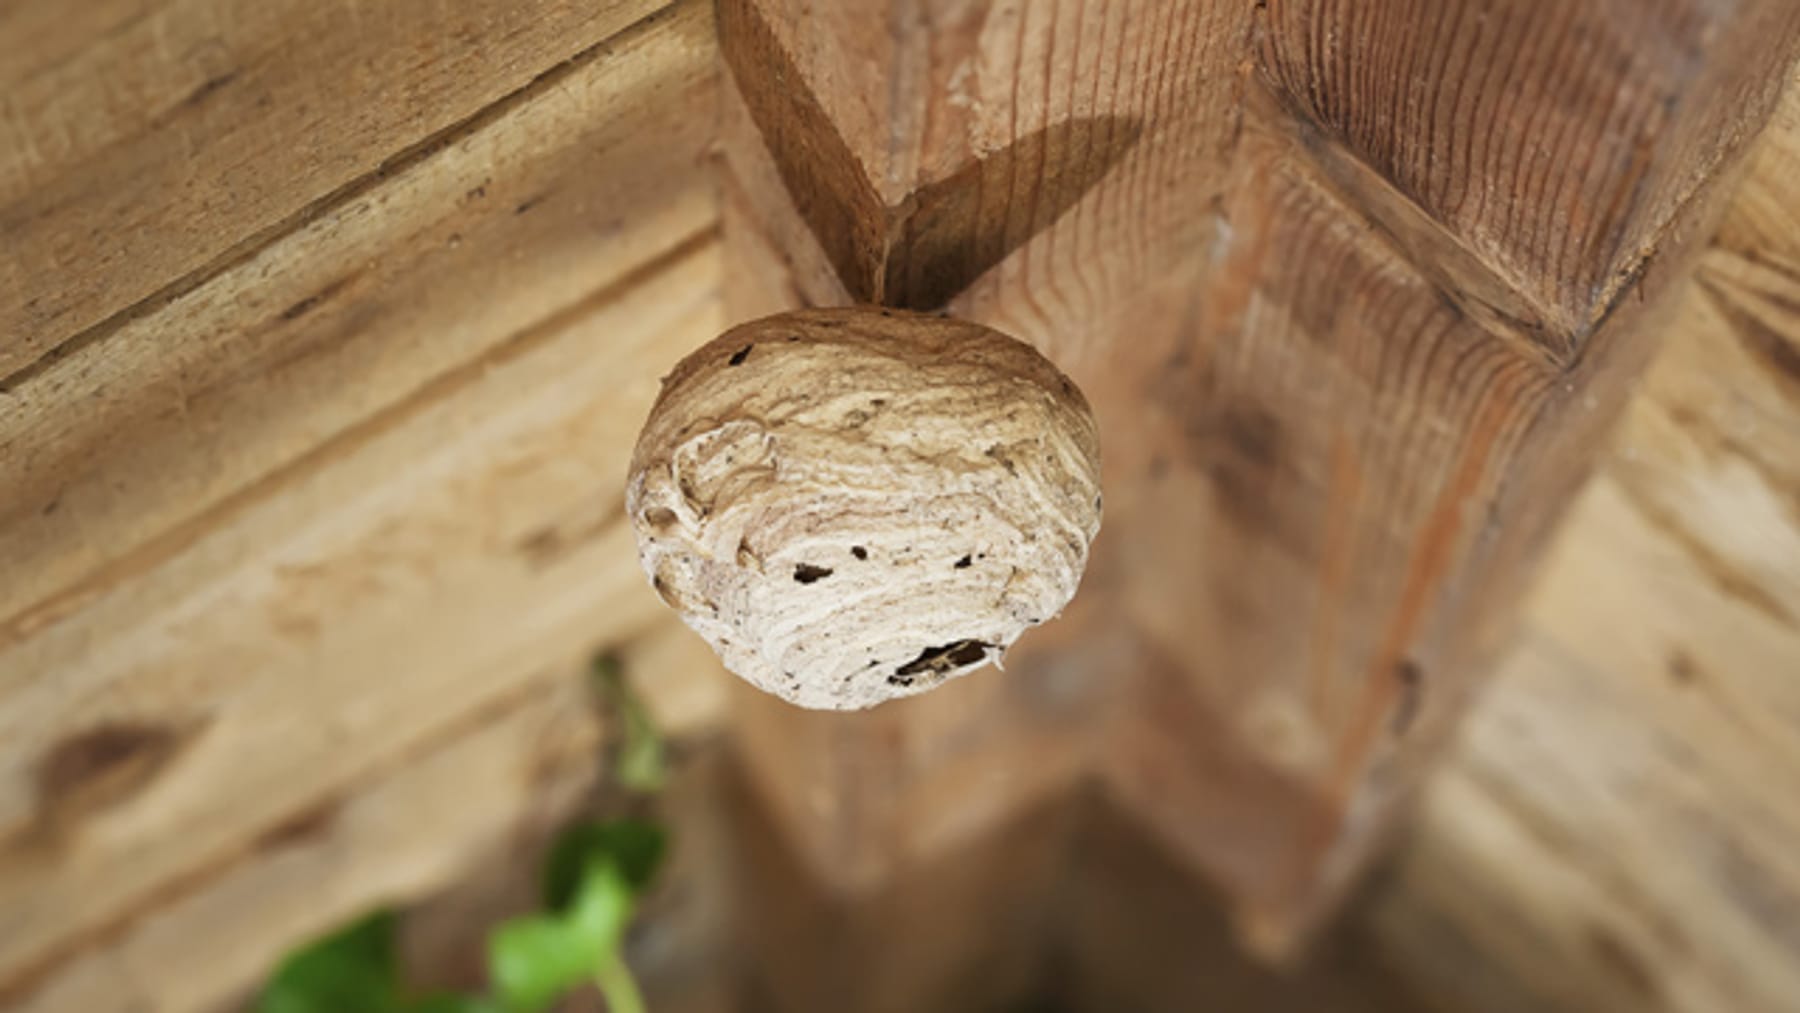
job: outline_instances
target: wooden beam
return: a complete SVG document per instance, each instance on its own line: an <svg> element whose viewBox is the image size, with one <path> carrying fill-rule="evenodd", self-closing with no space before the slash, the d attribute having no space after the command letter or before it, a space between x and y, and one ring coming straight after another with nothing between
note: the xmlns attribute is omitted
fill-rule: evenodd
<svg viewBox="0 0 1800 1013"><path fill-rule="evenodd" d="M1790 227L1800 199L1800 90L1792 87L1692 284L1669 317L1668 342L1630 406L1615 449L1569 519L1499 677L1463 725L1442 772L1428 782L1416 826L1366 911L1385 944L1444 1007L1487 1013L1516 1009L1784 1010L1800 990L1800 807L1767 786L1800 783L1800 583L1800 340L1800 230ZM1530 1001L1505 1005L1506 981Z"/></svg>
<svg viewBox="0 0 1800 1013"><path fill-rule="evenodd" d="M1322 941L1300 966L1270 966L1247 957L1208 883L1197 880L1191 867L1148 839L1132 814L1093 794L1083 800L1080 826L1075 835L1071 871L1058 887L1040 990L1063 1008L1078 1010L1174 1010L1209 1008L1277 1013L1312 1013L1321 1009L1353 1013L1419 1013L1465 1009L1427 1004L1407 986L1407 968L1398 967L1367 927L1354 924Z"/></svg>
<svg viewBox="0 0 1800 1013"><path fill-rule="evenodd" d="M727 272L747 278L727 309L735 320L802 302L864 298L935 304L1032 340L1083 384L1102 422L1108 513L1084 589L1067 617L1021 645L1017 668L933 712L931 700L841 719L746 705L741 719L753 769L818 867L871 883L902 869L898 812L929 820L952 796L907 808L943 762L931 744L951 735L963 770L1009 771L1007 741L1029 739L1045 719L1019 701L1053 683L1099 734L1070 747L1156 835L1223 886L1254 942L1282 951L1317 924L1384 839L1506 634L1524 582L1653 345L1654 323L1683 278L1795 53L1800 19L1777 0L1662 4L1634 29L1608 28L1609 3L1579 3L1556 35L1496 2L1269 3L1253 11L1206 3L1011 6L870 0L822 18L783 0L730 0L721 7L722 48L731 74L724 143ZM1425 141L1377 145L1423 95L1457 95L1454 111L1417 113ZM1438 59L1484 24L1506 44L1471 61ZM1670 64L1640 67L1638 49Z"/></svg>
<svg viewBox="0 0 1800 1013"><path fill-rule="evenodd" d="M901 2L838 5L825 15L783 0L729 0L720 7L721 46L731 76L723 134L728 273L761 280L729 292L734 319L803 303L880 299L929 308L944 305L1048 346L1084 384L1099 377L1107 341L1093 326L1132 297L1140 269L1204 234L1206 222L1175 210L1203 201L1223 176L1187 154L1225 149L1232 126L1228 85L1250 22L1202 3L967 5ZM1028 675L965 680L929 697L862 715L823 719L749 701L743 705L745 740L778 805L808 828L795 835L816 853L822 875L869 883L910 846L887 833L917 819L977 824L990 818L954 801L972 787L948 782L950 795L910 808L905 798L946 764L1013 750L1012 740L1043 739L1043 761L1015 767L1010 788L992 797L1003 812L1080 765L1065 719L1028 714L1040 681ZM1085 656L1068 625L1035 638ZM933 743L952 737L968 744L968 759L954 760ZM1143 227L1150 216L1187 224L1167 230ZM1050 651L1026 648L1013 661L1030 668L1026 656L1049 657ZM844 800L817 817L817 797Z"/></svg>
<svg viewBox="0 0 1800 1013"><path fill-rule="evenodd" d="M593 3L490 0L447 7L288 0L226 11L211 2L87 3L76 16L56 0L23 0L0 14L0 273L0 389L55 351L78 344L242 261L244 254L312 217L321 202L361 187L390 160L414 148L451 144L479 114L565 60L591 56L595 46L664 5L664 0L603 0Z"/></svg>
<svg viewBox="0 0 1800 1013"><path fill-rule="evenodd" d="M7 392L0 418L0 556L11 564L0 590L0 640L17 639L71 606L83 576L125 565L132 552L203 515L268 474L314 450L323 439L535 323L564 310L713 224L717 212L699 164L711 134L707 118L714 87L710 30L703 19L686 15L653 23L561 67L493 111L457 142L393 164L364 190L321 209L309 222L271 240L208 283L47 364Z"/></svg>
<svg viewBox="0 0 1800 1013"><path fill-rule="evenodd" d="M1237 163L1243 175L1224 205L1235 238L1206 282L1186 376L1163 400L1200 468L1188 478L1171 468L1159 517L1179 516L1183 503L1214 504L1162 536L1191 550L1134 609L1162 643L1146 701L1107 750L1113 784L1155 825L1229 885L1253 943L1284 952L1321 920L1383 841L1509 632L1518 598L1556 522L1589 470L1726 195L1745 136L1726 120L1717 124L1715 173L1695 185L1597 324L1562 333L1552 308L1487 268L1481 252L1348 149L1253 83ZM1208 805L1167 807L1171 784ZM1796 35L1769 36L1788 65ZM1385 65L1385 49L1362 52L1367 66ZM1771 65L1747 60L1746 76Z"/></svg>
<svg viewBox="0 0 1800 1013"><path fill-rule="evenodd" d="M663 615L654 596L645 600L616 495L630 438L676 348L704 339L719 321L705 294L718 265L710 246L673 259L656 277L554 329L530 332L272 482L166 559L110 581L82 609L1 654L0 769L7 771L0 799L0 981L34 980L75 952L83 940L156 905L161 888L214 867L309 803L352 784L375 764L516 689L545 663L642 628ZM613 355L590 354L604 340Z"/></svg>

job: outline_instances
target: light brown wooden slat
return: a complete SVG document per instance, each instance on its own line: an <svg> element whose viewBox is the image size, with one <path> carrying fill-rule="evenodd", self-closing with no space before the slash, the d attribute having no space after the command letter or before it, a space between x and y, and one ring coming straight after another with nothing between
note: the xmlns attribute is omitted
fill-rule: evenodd
<svg viewBox="0 0 1800 1013"><path fill-rule="evenodd" d="M664 370L718 326L710 294L718 266L709 243L686 248L637 283L511 342L370 426L155 568L115 585L76 615L0 656L7 673L55 673L55 679L9 679L2 707L4 845L0 854L0 982L42 975L84 937L151 903L160 889L231 854L290 815L297 800L329 795L424 734L505 694L533 660L563 658L602 638L626 634L661 615L636 566L630 533L618 515L626 448ZM102 752L105 763L56 762L120 728L152 746ZM32 776L47 765L67 772L47 787Z"/></svg>
<svg viewBox="0 0 1800 1013"><path fill-rule="evenodd" d="M261 984L281 957L299 942L327 933L378 907L404 905L471 871L469 865L505 848L530 827L564 818L598 774L598 723L579 673L561 668L552 675L520 680L511 693L465 716L358 780L347 794L311 806L233 856L166 890L156 905L110 932L98 935L13 1008L34 1013L217 1009Z"/></svg>
<svg viewBox="0 0 1800 1013"><path fill-rule="evenodd" d="M394 168L379 184L340 202L197 289L57 361L10 391L0 418L0 554L11 572L0 586L0 642L12 642L74 608L106 574L143 566L143 547L205 526L194 520L366 415L520 329L559 311L707 226L716 212L701 163L710 135L713 42L707 18L686 8L561 68L445 147Z"/></svg>
<svg viewBox="0 0 1800 1013"><path fill-rule="evenodd" d="M291 228L314 202L379 169L385 161L451 127L663 6L662 0L538 0L451 4L287 1L224 6L211 0L159 0L134 6L108 5L69 17L51 16L69 6L52 0L26 0L0 17L0 204L0 380L24 371L65 342L173 284L178 289L230 262L271 229Z"/></svg>
<svg viewBox="0 0 1800 1013"><path fill-rule="evenodd" d="M301 924L285 915L233 941L215 976L182 970L208 947L178 948L245 890L290 888L281 858L257 850L325 799L349 799L456 728L527 692L542 666L664 617L640 574L619 514L625 452L666 367L717 328L714 205L701 158L711 132L714 45L709 4L692 0L641 23L504 100L195 288L45 366L20 384L4 422L7 555L29 565L9 571L0 670L5 775L0 775L0 993L56 1006L95 987L118 998L119 973L176 1006L242 980ZM370 865L291 914L313 925L366 901L413 848L402 835L389 865ZM450 875L452 840L421 852L412 890Z"/></svg>
<svg viewBox="0 0 1800 1013"><path fill-rule="evenodd" d="M1753 167L1724 219L1715 245L1759 264L1793 269L1800 256L1800 246L1792 238L1800 233L1800 70L1797 70L1756 156Z"/></svg>
<svg viewBox="0 0 1800 1013"><path fill-rule="evenodd" d="M1800 708L1792 677L1800 658L1800 629L1749 606L1703 557L1651 521L1636 493L1610 474L1592 488L1572 522L1532 613L1529 631L1470 720L1443 774L1431 784L1391 885L1377 897L1374 918L1417 976L1459 1009L1499 1010L1460 969L1474 960L1492 974L1530 984L1553 1009L1742 1010L1748 1013L1785 1012L1800 989L1800 868L1792 844L1800 830L1791 792L1768 793L1770 786L1800 784ZM1791 527L1760 545L1790 563L1800 556L1800 541ZM1744 478L1720 475L1710 492L1723 499Z"/></svg>

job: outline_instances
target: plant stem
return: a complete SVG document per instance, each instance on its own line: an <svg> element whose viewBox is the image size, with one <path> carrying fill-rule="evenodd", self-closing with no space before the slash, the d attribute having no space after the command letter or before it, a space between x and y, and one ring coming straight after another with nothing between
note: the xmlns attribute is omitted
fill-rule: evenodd
<svg viewBox="0 0 1800 1013"><path fill-rule="evenodd" d="M606 1000L608 1013L646 1013L646 1007L637 983L619 949L613 949L602 957L594 972L593 979Z"/></svg>

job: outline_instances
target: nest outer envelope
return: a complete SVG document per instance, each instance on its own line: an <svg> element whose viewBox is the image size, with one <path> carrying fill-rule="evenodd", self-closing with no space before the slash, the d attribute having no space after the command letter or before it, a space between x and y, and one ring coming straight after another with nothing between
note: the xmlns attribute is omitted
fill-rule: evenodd
<svg viewBox="0 0 1800 1013"><path fill-rule="evenodd" d="M804 708L846 710L916 694L999 658L1024 630L1056 616L1075 593L1101 514L1098 432L1090 407L1073 383L1032 347L979 324L894 310L858 307L785 313L740 325L686 357L666 379L634 451L627 488L627 510L637 535L641 563L658 593L715 649L728 669L760 688Z"/></svg>

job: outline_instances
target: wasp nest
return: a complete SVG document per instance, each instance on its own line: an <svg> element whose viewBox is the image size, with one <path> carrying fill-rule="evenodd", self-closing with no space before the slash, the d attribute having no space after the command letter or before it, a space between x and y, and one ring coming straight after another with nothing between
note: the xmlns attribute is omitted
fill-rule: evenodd
<svg viewBox="0 0 1800 1013"><path fill-rule="evenodd" d="M855 709L923 691L998 658L1025 629L1054 617L1074 594L1100 520L1098 439L1089 405L1071 382L1031 347L981 325L898 311L860 308L795 311L738 326L690 355L667 378L636 447L626 496L643 566L659 594L714 647L728 668L760 688L808 709Z"/></svg>

